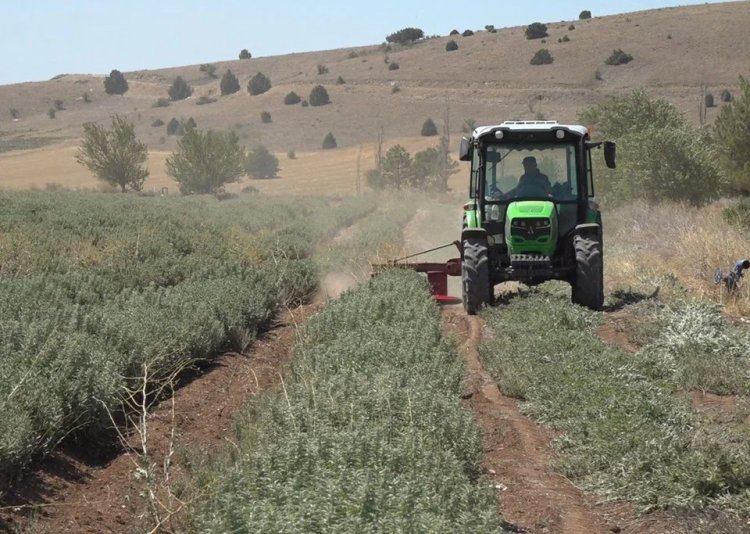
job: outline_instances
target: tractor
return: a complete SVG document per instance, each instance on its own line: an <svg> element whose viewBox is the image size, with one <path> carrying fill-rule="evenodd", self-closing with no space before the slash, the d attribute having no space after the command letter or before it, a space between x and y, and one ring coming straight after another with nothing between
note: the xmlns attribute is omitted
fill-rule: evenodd
<svg viewBox="0 0 750 534"><path fill-rule="evenodd" d="M391 268L404 268L426 273L435 299L450 303L455 299L447 294L447 276L460 276L462 280L462 302L467 313L474 316L483 305L494 303L494 286L505 281L518 281L533 286L549 280L561 280L571 283L573 302L595 310L603 307L603 248L601 212L594 199L592 151L602 149L606 167L616 168L616 145L612 141L592 142L587 128L579 125L566 125L551 121L506 121L499 125L478 127L471 136L461 139L459 160L470 162L469 200L464 206L461 240L372 267L374 275ZM458 248L461 256L442 263L403 263L407 259L451 246Z"/></svg>
<svg viewBox="0 0 750 534"><path fill-rule="evenodd" d="M603 287L602 228L601 212L594 199L592 151L602 149L607 168L615 168L616 146L611 142L591 142L588 129L579 125L566 125L551 121L506 121L499 125L478 127L471 136L461 139L459 159L470 163L469 200L465 205L460 245L463 306L468 314L476 314L482 306L494 302L494 285L508 281L517 281L532 285L555 279L569 282L572 288L572 301L595 310L602 309L604 297Z"/></svg>

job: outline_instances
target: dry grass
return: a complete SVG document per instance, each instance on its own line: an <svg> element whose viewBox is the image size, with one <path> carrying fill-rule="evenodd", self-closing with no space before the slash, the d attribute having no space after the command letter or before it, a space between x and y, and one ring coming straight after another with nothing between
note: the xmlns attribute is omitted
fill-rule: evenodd
<svg viewBox="0 0 750 534"><path fill-rule="evenodd" d="M724 287L713 284L713 277L717 267L727 271L738 259L750 256L750 237L739 228L729 225L722 216L722 210L731 202L723 201L701 208L696 208L681 204L650 205L640 202L605 213L605 282L610 289L617 287L661 286L666 289L664 282L673 276L694 295L724 305L727 312L734 315L750 315L750 285L743 286L736 296L728 296Z"/></svg>
<svg viewBox="0 0 750 534"><path fill-rule="evenodd" d="M241 182L228 187L228 191L237 192L249 184L264 193L313 195L324 194L356 194L357 160L359 159L361 191L367 191L365 176L366 171L375 167L374 145L370 143L359 146L338 149L333 151L299 152L293 160L287 158L286 154L278 153L280 168L279 177L274 179L245 179ZM33 188L44 188L51 184L71 189L100 189L103 185L85 168L74 161L76 146L56 146L45 149L11 152L0 155L0 188L15 190ZM159 192L165 186L171 194L179 191L176 182L166 174L165 161L171 152L150 150L148 164L150 174L145 183L144 190ZM397 143L402 143L411 153L436 145L436 138L417 137L388 140L384 145L384 150ZM467 190L465 172L459 172L452 177L449 185L456 190Z"/></svg>

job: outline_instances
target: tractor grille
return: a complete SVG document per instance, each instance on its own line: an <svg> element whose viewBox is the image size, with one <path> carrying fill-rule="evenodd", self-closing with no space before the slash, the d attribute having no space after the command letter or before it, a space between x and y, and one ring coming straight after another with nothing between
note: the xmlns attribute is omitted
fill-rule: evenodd
<svg viewBox="0 0 750 534"><path fill-rule="evenodd" d="M512 221L510 229L511 237L519 237L525 240L535 240L542 237L550 236L551 230L551 221L547 218L521 218Z"/></svg>

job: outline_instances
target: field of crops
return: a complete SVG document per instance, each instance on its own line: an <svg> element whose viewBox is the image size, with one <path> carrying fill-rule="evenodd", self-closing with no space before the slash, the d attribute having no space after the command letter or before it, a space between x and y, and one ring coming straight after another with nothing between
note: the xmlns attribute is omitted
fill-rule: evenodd
<svg viewBox="0 0 750 534"><path fill-rule="evenodd" d="M244 347L282 305L308 297L317 288L317 263L311 257L316 245L375 209L374 199L265 198L251 195L221 202L213 198L140 197L57 192L53 193L0 193L0 414L0 481L4 486L18 470L57 445L63 439L85 442L110 425L108 411L116 409L122 389L147 371L154 382L187 365L211 358L221 349Z"/></svg>
<svg viewBox="0 0 750 534"><path fill-rule="evenodd" d="M237 426L237 438L222 459L197 467L198 494L191 514L192 530L203 532L502 532L502 521L497 514L494 492L480 474L481 438L470 413L459 405L464 369L455 346L442 335L439 308L431 301L425 280L410 272L394 272L381 276L332 302L303 328L295 353L294 366L281 391L252 400Z"/></svg>
<svg viewBox="0 0 750 534"><path fill-rule="evenodd" d="M684 513L694 521L689 531L736 532L750 516L750 448L746 398L750 373L750 339L745 329L733 327L715 307L689 299L668 303L645 299L627 306L622 313L633 319L626 331L640 348L635 355L603 342L597 332L605 317L569 303L567 294L548 288L512 300L509 305L488 311L485 317L496 335L481 347L485 366L494 375L502 391L520 399L525 412L558 432L559 469L568 477L605 500L623 500L635 503L643 513L663 508ZM711 394L740 395L726 399L738 402L732 410L699 410L691 401L696 394L699 399Z"/></svg>

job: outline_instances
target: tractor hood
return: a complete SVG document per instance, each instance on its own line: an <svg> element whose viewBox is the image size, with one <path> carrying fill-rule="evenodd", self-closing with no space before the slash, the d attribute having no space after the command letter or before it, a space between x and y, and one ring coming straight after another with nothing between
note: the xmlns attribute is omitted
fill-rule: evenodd
<svg viewBox="0 0 750 534"><path fill-rule="evenodd" d="M505 240L510 254L531 254L545 256L552 256L555 251L558 235L557 211L553 202L540 200L514 201L508 204L505 221Z"/></svg>

